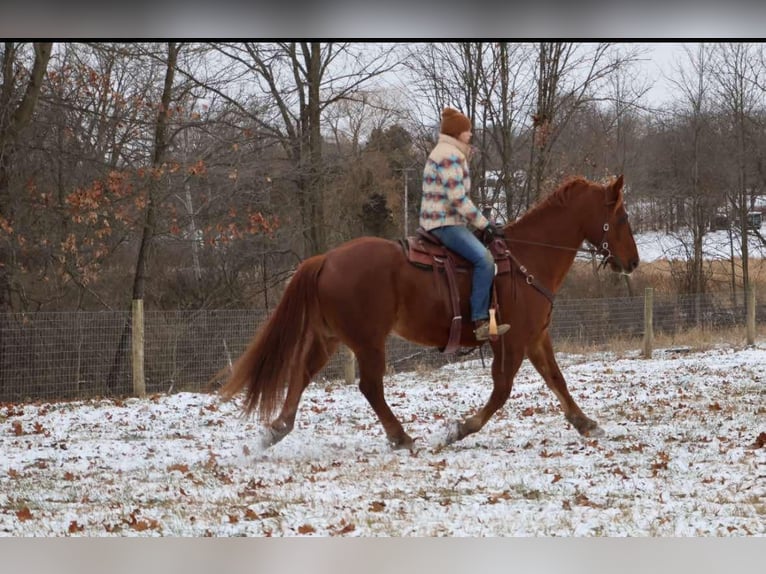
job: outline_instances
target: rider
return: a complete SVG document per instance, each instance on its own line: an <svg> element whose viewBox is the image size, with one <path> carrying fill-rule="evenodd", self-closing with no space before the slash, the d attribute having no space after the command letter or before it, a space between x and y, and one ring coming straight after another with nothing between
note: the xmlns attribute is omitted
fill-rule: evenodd
<svg viewBox="0 0 766 574"><path fill-rule="evenodd" d="M427 159L423 174L423 190L419 222L420 226L439 238L445 246L454 251L472 263L474 267L470 306L476 340L485 340L489 338L489 315L490 291L494 274L494 259L490 252L468 228L467 223L485 231L485 236L493 237L499 233L496 227L483 216L470 199L470 177L468 163L472 125L468 117L455 109L447 107L443 110L438 142ZM502 335L510 329L509 324L498 324L498 334Z"/></svg>

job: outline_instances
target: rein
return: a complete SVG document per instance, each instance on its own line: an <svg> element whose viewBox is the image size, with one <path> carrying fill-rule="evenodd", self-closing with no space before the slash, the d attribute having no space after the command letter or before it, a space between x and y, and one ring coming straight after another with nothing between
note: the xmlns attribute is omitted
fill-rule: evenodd
<svg viewBox="0 0 766 574"><path fill-rule="evenodd" d="M562 250L586 253L594 257L601 254L603 258L598 267L599 270L606 267L609 261L613 256L610 250L606 237L610 227L609 223L605 222L602 227L603 233L598 247L592 244L588 249L580 247L574 248L540 242L503 237L506 242L512 242L521 243ZM627 214L618 219L618 224L627 221ZM608 207L616 202L611 202L603 204Z"/></svg>

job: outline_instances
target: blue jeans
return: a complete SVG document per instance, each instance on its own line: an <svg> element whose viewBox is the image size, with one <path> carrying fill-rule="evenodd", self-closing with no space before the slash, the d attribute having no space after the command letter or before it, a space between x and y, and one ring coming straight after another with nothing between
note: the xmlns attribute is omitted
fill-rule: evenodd
<svg viewBox="0 0 766 574"><path fill-rule="evenodd" d="M490 252L474 235L467 227L458 225L441 227L430 230L431 233L439 238L445 246L465 258L473 264L473 277L470 301L472 321L488 319L488 312L490 301L490 291L494 274L494 259Z"/></svg>

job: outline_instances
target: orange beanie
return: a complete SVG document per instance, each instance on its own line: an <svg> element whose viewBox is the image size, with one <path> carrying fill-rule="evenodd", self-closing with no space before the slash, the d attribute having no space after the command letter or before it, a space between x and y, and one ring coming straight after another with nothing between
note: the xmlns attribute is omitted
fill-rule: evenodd
<svg viewBox="0 0 766 574"><path fill-rule="evenodd" d="M456 138L462 133L471 130L471 122L468 117L457 110L449 107L446 107L442 112L442 116L440 132Z"/></svg>

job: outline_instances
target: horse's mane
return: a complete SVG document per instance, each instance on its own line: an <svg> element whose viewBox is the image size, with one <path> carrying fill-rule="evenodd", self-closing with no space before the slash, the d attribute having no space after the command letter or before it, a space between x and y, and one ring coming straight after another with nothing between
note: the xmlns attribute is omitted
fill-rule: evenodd
<svg viewBox="0 0 766 574"><path fill-rule="evenodd" d="M526 213L519 219L523 219L547 208L552 205L561 206L566 204L572 194L572 190L580 186L587 186L592 183L580 175L574 175L566 179L557 189L528 209Z"/></svg>
<svg viewBox="0 0 766 574"><path fill-rule="evenodd" d="M534 205L518 219L510 224L513 226L522 221L530 218L534 218L536 214L546 210L549 206L562 206L567 204L574 189L583 186L587 186L592 183L582 176L569 176L557 189Z"/></svg>

